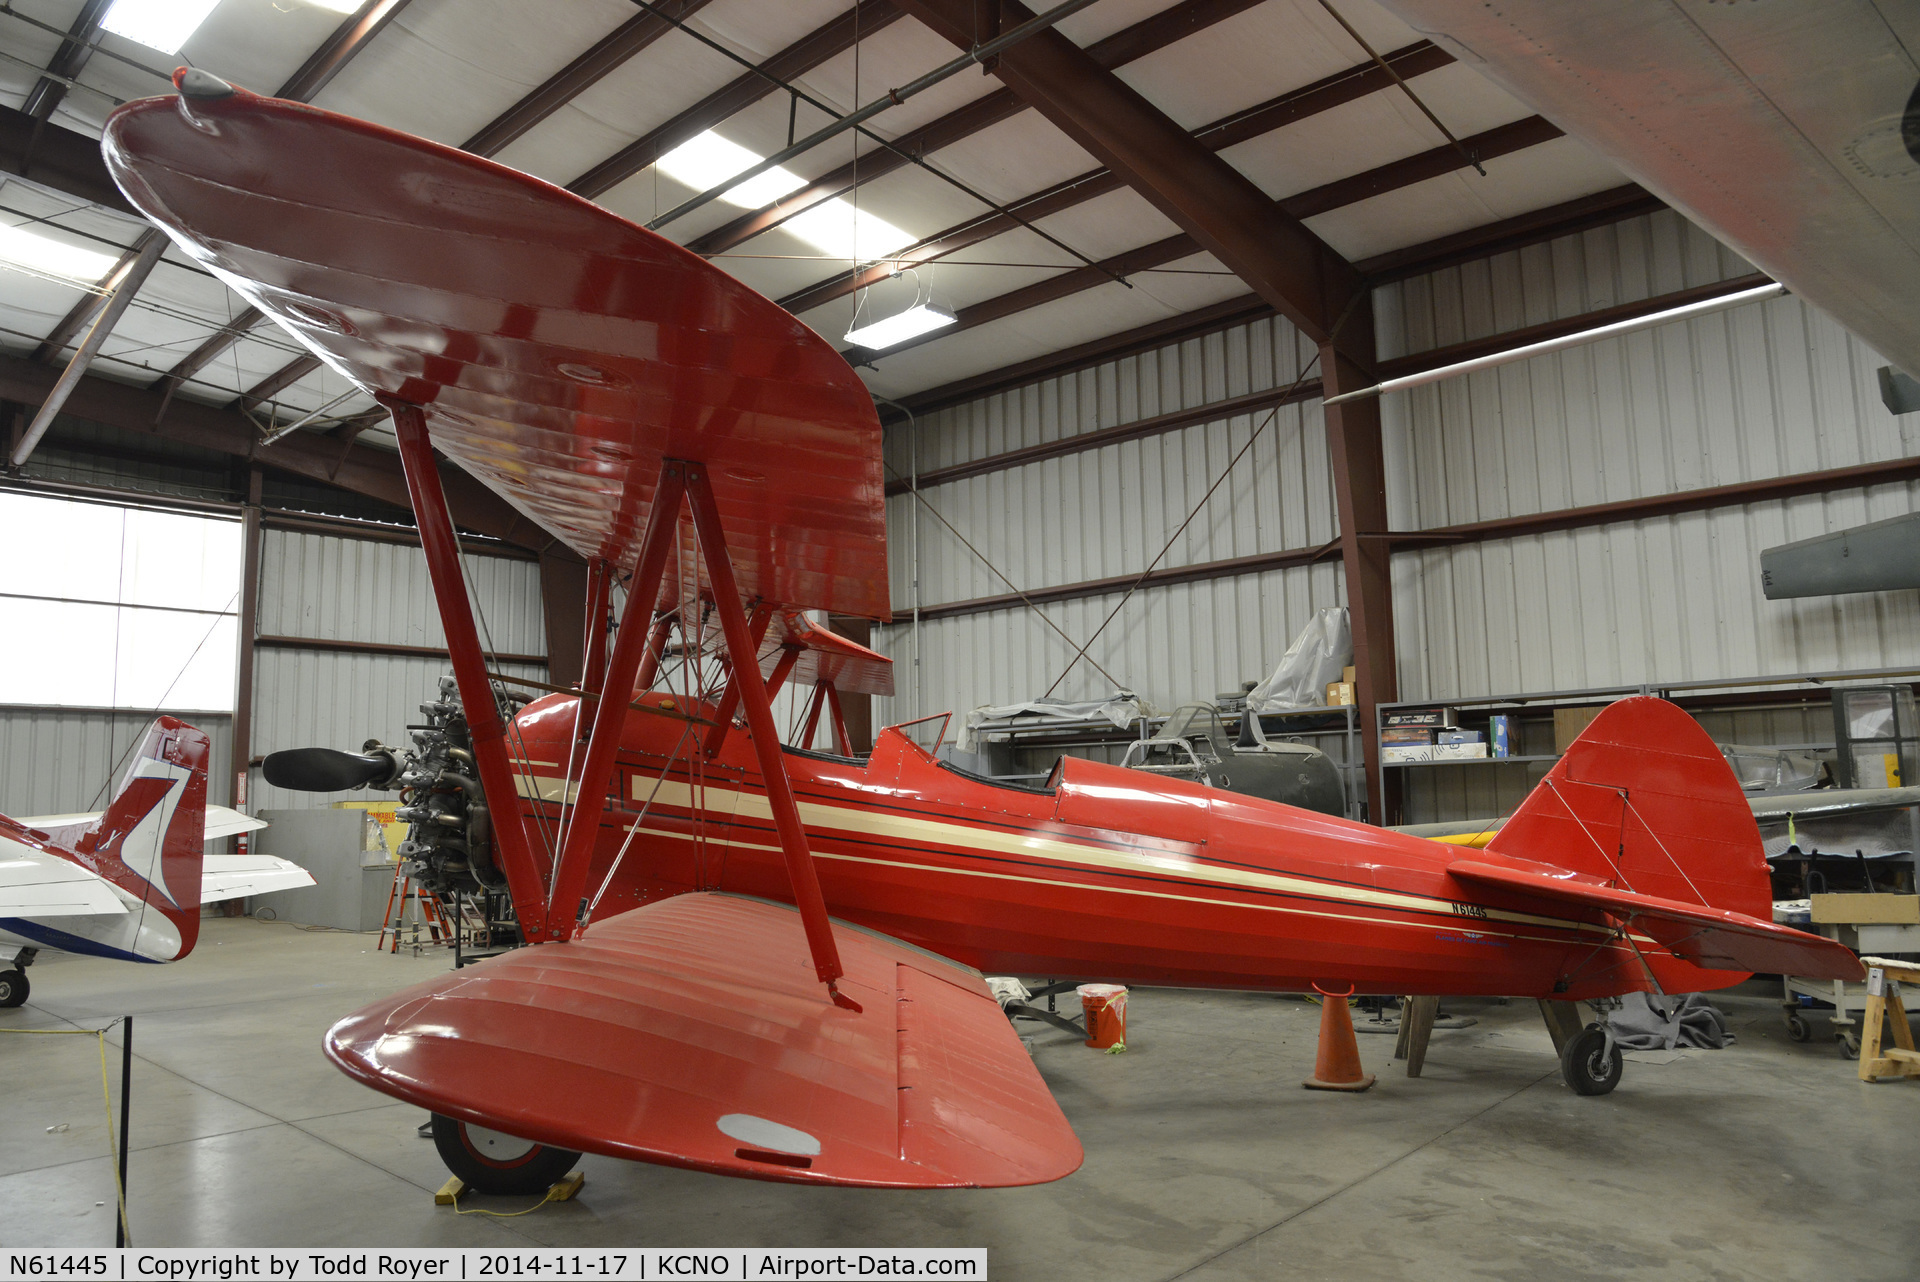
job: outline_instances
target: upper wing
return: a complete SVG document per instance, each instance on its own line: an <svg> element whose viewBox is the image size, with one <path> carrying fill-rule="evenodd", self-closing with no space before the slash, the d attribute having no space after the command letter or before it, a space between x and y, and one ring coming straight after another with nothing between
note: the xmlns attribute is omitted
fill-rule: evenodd
<svg viewBox="0 0 1920 1282"><path fill-rule="evenodd" d="M1584 881L1560 878L1464 859L1448 865L1448 872L1460 880L1589 909L1598 909L1626 919L1631 929L1640 931L1677 956L1706 969L1793 974L1813 978L1860 980L1864 974L1855 953L1832 940L1735 912L1632 892Z"/></svg>
<svg viewBox="0 0 1920 1282"><path fill-rule="evenodd" d="M285 859L264 855L207 855L203 862L201 901L205 903L314 885L316 881L307 870Z"/></svg>
<svg viewBox="0 0 1920 1282"><path fill-rule="evenodd" d="M105 879L73 863L15 842L7 842L0 852L0 917L45 917L126 913L126 903Z"/></svg>
<svg viewBox="0 0 1920 1282"><path fill-rule="evenodd" d="M708 893L670 898L594 924L574 942L523 949L403 991L343 1019L326 1035L326 1053L350 1075L413 1104L528 1139L573 1149L741 1176L843 1185L902 1187L1010 1186L1057 1180L1079 1168L1083 1151L1004 1014L975 973L884 936L837 924L833 932L847 973L839 985L863 1010L838 1008L816 981L797 911L765 901Z"/></svg>
<svg viewBox="0 0 1920 1282"><path fill-rule="evenodd" d="M880 427L869 393L833 346L771 302L682 248L560 188L473 155L347 117L238 91L224 97L158 98L129 103L111 117L102 146L110 169L130 200L189 253L351 381L423 406L435 445L579 553L633 565L663 457L705 463L745 597L882 619L888 612ZM682 576L698 572L689 524L681 537Z"/></svg>

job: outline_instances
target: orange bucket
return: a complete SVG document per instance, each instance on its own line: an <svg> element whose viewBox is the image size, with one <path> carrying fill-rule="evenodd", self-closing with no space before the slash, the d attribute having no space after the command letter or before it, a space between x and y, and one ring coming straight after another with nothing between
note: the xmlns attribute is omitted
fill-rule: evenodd
<svg viewBox="0 0 1920 1282"><path fill-rule="evenodd" d="M1124 1046L1126 1034L1126 1009L1127 989L1123 986L1108 984L1089 984L1078 986L1075 990L1081 1001L1088 1035L1085 1044L1092 1047L1105 1049L1117 1045Z"/></svg>

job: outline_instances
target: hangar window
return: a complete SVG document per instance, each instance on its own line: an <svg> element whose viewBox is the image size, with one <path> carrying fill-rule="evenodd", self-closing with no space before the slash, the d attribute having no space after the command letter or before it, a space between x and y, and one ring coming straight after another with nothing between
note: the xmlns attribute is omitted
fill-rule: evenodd
<svg viewBox="0 0 1920 1282"><path fill-rule="evenodd" d="M0 495L0 539L9 552L0 559L0 600L8 625L0 630L0 703L180 710L232 710L234 698L238 611L242 570L242 528L237 520L6 493Z"/></svg>

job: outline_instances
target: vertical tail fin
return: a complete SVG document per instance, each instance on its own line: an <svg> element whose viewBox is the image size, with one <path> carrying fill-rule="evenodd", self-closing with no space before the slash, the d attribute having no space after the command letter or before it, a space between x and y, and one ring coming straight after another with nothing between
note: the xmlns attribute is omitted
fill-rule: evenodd
<svg viewBox="0 0 1920 1282"><path fill-rule="evenodd" d="M1618 700L1600 713L1488 844L1492 851L1594 876L1619 889L1771 920L1771 888L1760 836L1748 802L1716 744L1694 720L1674 704L1654 697ZM1712 979L1670 958L1650 958L1662 984L1676 983L1681 992L1736 981L1737 975Z"/></svg>
<svg viewBox="0 0 1920 1282"><path fill-rule="evenodd" d="M144 902L146 912L160 912L172 930L157 922L143 923L138 950L158 961L172 961L189 954L197 940L203 865L209 740L203 732L173 717L161 716L150 726L106 812L78 843L78 852L91 857L101 872Z"/></svg>

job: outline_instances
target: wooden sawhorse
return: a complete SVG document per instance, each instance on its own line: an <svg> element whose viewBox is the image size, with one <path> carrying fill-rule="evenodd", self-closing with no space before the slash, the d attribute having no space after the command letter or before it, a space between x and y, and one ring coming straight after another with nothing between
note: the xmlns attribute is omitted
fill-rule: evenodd
<svg viewBox="0 0 1920 1282"><path fill-rule="evenodd" d="M1863 1082L1876 1082L1884 1079L1920 1077L1920 1052L1916 1051L1913 1033L1900 993L1901 983L1920 984L1920 963L1863 956L1861 962L1868 967L1868 1002L1862 1018L1858 1075ZM1890 1014L1895 1048L1882 1048L1883 1029Z"/></svg>

